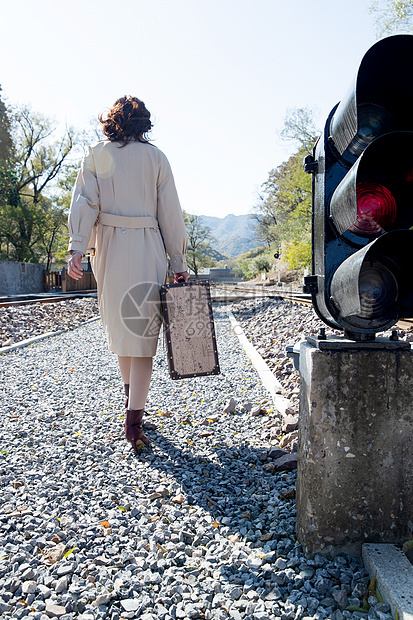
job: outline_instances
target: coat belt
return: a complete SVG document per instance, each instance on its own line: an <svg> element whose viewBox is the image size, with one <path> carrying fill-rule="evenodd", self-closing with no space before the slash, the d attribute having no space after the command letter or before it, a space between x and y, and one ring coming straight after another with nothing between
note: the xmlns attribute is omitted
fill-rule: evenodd
<svg viewBox="0 0 413 620"><path fill-rule="evenodd" d="M159 223L155 217L147 216L123 216L100 212L98 220L100 225L121 228L139 229L150 228L159 229Z"/></svg>

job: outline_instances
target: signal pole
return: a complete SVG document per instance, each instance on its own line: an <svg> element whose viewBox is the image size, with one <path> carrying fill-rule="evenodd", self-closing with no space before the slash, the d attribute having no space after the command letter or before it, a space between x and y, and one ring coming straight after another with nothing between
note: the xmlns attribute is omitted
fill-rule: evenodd
<svg viewBox="0 0 413 620"><path fill-rule="evenodd" d="M400 341L400 349L383 340L372 343L341 342L341 347L333 340L319 340L318 346L308 342L302 343L300 354L301 393L296 504L297 508L297 536L307 554L341 552L360 555L362 542L401 544L410 538L409 527L413 512L413 356L408 343Z"/></svg>
<svg viewBox="0 0 413 620"><path fill-rule="evenodd" d="M409 343L398 341L396 336L389 339L377 338L376 334L392 327L400 318L413 318L413 114L413 35L396 35L377 42L363 57L354 83L343 99L330 113L323 133L310 156L304 162L305 170L313 175L312 275L305 277L305 289L311 293L316 314L330 327L344 331L344 338L308 338L301 348L300 362L301 388L297 494L297 535L307 553L340 552L360 553L362 542L404 542L409 536L408 524L413 514L413 355Z"/></svg>

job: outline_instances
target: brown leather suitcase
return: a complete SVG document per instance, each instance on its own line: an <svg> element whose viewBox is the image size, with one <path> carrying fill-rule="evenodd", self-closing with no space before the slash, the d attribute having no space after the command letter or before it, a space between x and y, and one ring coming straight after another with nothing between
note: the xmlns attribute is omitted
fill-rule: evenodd
<svg viewBox="0 0 413 620"><path fill-rule="evenodd" d="M209 281L190 281L186 283L166 284L161 287L161 298L164 321L169 371L172 379L178 379L219 374L220 372L210 293Z"/></svg>

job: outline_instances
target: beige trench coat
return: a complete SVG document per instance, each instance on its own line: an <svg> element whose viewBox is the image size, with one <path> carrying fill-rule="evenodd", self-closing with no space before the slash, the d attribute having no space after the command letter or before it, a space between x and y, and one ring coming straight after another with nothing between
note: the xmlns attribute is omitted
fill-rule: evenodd
<svg viewBox="0 0 413 620"><path fill-rule="evenodd" d="M185 256L187 245L187 234L169 162L160 150L150 144L132 142L122 147L119 143L103 140L90 147L82 163L75 186L68 220L70 239L68 249L86 252L93 227L96 221L96 256L91 259L92 268L97 281L99 309L108 340L110 350L121 356L150 357L155 355L161 322L159 289L166 279L168 252L173 272L187 271Z"/></svg>

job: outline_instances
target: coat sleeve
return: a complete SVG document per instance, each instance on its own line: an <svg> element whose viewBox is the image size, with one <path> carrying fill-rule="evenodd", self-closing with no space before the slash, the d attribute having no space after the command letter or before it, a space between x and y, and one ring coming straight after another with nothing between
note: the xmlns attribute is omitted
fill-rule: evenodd
<svg viewBox="0 0 413 620"><path fill-rule="evenodd" d="M68 226L70 238L69 241L68 251L73 250L79 251L85 254L87 249L93 226L99 214L99 192L92 150L89 146L88 151L81 165L74 188L68 219Z"/></svg>
<svg viewBox="0 0 413 620"><path fill-rule="evenodd" d="M157 217L167 253L170 259L171 267L174 273L178 273L187 271L187 265L185 257L188 239L182 211L179 201L172 172L168 161L164 155L161 161L157 187Z"/></svg>

